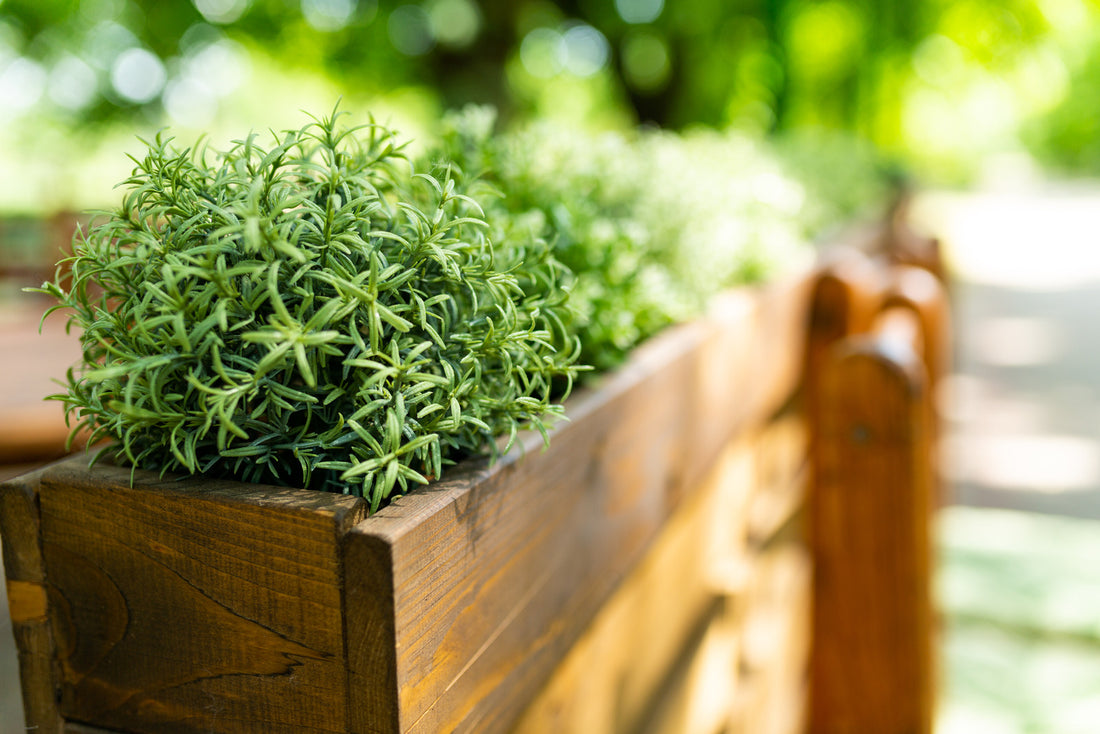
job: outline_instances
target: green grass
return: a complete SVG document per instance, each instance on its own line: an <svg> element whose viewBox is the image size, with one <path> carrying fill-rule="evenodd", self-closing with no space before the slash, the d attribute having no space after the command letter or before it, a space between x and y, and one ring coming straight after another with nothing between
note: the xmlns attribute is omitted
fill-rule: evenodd
<svg viewBox="0 0 1100 734"><path fill-rule="evenodd" d="M1100 522L1009 511L955 507L942 512L940 526L939 602L944 615L939 734L1092 734L1100 729Z"/></svg>

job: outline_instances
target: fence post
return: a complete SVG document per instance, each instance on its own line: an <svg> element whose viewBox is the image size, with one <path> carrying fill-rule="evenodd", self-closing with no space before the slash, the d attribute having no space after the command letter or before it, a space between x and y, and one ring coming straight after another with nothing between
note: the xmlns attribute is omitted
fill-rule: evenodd
<svg viewBox="0 0 1100 734"><path fill-rule="evenodd" d="M808 360L807 396L811 433L812 484L809 499L809 539L814 561L813 641L810 670L810 733L817 734L930 734L932 728L934 665L932 646L933 615L930 590L931 516L935 484L932 447L934 428L926 357L936 362L943 356L934 345L944 324L933 317L942 311L942 295L923 298L920 287L907 295L901 271L892 271L884 290L874 285L851 300L870 299L880 305L867 333L818 335L817 358Z"/></svg>

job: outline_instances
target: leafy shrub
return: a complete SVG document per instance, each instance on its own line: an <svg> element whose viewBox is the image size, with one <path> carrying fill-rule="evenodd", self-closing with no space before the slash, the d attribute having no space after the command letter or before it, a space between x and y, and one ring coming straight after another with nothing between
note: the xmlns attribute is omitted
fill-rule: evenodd
<svg viewBox="0 0 1100 734"><path fill-rule="evenodd" d="M83 366L69 374L64 401L77 426L118 440L117 455L135 466L313 487L364 495L375 509L390 495L439 476L445 464L486 449L527 422L539 429L562 408L551 399L552 385L571 385L577 356L575 340L567 334L563 271L545 243L515 227L493 227L469 192L477 181L452 177L445 166L419 172L408 162L393 132L373 123L359 128L340 127L336 113L295 131L285 131L264 148L253 134L223 152L174 148L171 139L158 135L133 170L122 205L75 242L70 275L42 286L82 331ZM494 242L489 233L508 230L511 240Z"/></svg>
<svg viewBox="0 0 1100 734"><path fill-rule="evenodd" d="M829 146L786 145L780 153L762 141L730 133L698 131L681 135L661 131L591 134L538 124L493 135L493 110L473 107L452 115L445 126L442 156L507 194L490 202L494 219L529 228L530 235L552 242L555 256L573 272L570 300L582 346L581 360L602 370L619 364L636 344L668 325L695 317L715 294L732 286L767 279L812 257L812 241L832 226L880 202L880 180L873 157L834 141Z"/></svg>
<svg viewBox="0 0 1100 734"><path fill-rule="evenodd" d="M411 163L391 131L377 124L340 128L334 115L274 137L265 148L253 134L224 152L178 149L158 135L127 181L123 205L75 241L70 274L44 285L83 333L83 365L69 374L64 401L78 429L117 439L117 456L139 467L313 487L364 495L375 509L395 493L439 476L445 465L511 440L525 423L544 432L585 362L603 370L619 364L638 343L666 326L693 317L723 288L764 279L810 256L813 237L878 196L872 162L839 145L788 145L779 152L755 139L716 133L585 134L538 124L495 135L493 110L471 107L447 119L440 146Z"/></svg>

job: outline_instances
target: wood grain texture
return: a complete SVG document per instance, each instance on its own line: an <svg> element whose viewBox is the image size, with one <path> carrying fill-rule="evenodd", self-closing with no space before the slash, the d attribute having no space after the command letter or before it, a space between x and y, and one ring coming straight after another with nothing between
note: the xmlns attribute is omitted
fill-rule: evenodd
<svg viewBox="0 0 1100 734"><path fill-rule="evenodd" d="M395 594L392 545L382 539L354 530L343 542L343 563L345 571L345 629L348 658L348 732L382 734L400 731L397 671L397 641L395 625Z"/></svg>
<svg viewBox="0 0 1100 734"><path fill-rule="evenodd" d="M816 431L814 458L815 487L811 499L811 546L815 561L814 642L812 660L811 733L873 732L880 734L928 734L931 730L933 672L930 585L930 523L931 505L930 416L923 361L911 347L915 324L902 333L882 333L838 344L820 376L820 402L814 407ZM882 326L892 329L896 321L888 320Z"/></svg>
<svg viewBox="0 0 1100 734"><path fill-rule="evenodd" d="M456 468L444 481L408 496L364 521L362 503L351 498L227 482L162 480L106 465L88 472L84 456L60 464L36 478L30 523L16 522L38 546L40 574L16 589L16 617L40 622L35 659L49 664L29 689L53 705L56 726L135 732L507 731L615 590L642 559L677 509L701 490L733 435L752 435L789 397L799 383L807 291L805 276L766 289L725 297L707 318L669 331L638 350L627 366L573 397L547 451L537 436L524 436L517 449L491 467L475 461ZM623 700L639 701L665 666L638 667ZM699 610L663 592L642 602L648 607L684 612L682 632ZM732 539L743 544L745 512L737 508ZM669 640L661 656L679 652ZM43 589L48 621L40 619Z"/></svg>
<svg viewBox="0 0 1100 734"><path fill-rule="evenodd" d="M348 630L353 731L393 731L391 713L374 709L369 696L396 684L398 706L396 731L507 731L627 573L636 566L684 496L700 485L730 436L764 422L792 392L799 379L806 290L804 278L780 285L707 319L671 331L642 347L625 367L591 390L581 391L566 405L570 421L557 426L547 451L535 437L526 438L521 449L490 468L466 467L465 474L402 498L354 528L345 542L348 618L369 635L394 635L396 681L374 651ZM386 606L354 592L357 559L384 558L388 552L393 567L393 630L385 629ZM729 356L716 373L715 354Z"/></svg>
<svg viewBox="0 0 1100 734"><path fill-rule="evenodd" d="M691 658L702 654L700 646L718 608L724 608L728 584L725 576L731 567L745 567L745 509L754 479L752 441L743 436L728 447L705 482L687 498L668 521L642 561L614 593L527 710L515 730L516 734L554 734L561 732L631 733L641 731L656 717L663 699L689 670ZM731 676L736 672L736 654L725 656Z"/></svg>
<svg viewBox="0 0 1100 734"><path fill-rule="evenodd" d="M687 641L676 664L670 669L664 687L654 699L646 717L635 731L640 734L725 734L740 680L737 662L742 633L729 599L721 599L710 610L698 632Z"/></svg>
<svg viewBox="0 0 1100 734"><path fill-rule="evenodd" d="M638 561L669 509L667 504L677 468L677 436L681 436L683 393L671 391L650 401L603 400L604 393L591 393L572 405L573 420L554 433L550 448L543 454L537 440L526 441L524 461L507 460L458 484L451 482L438 486L430 501L450 501L429 515L413 514L410 522L400 514L419 506L419 497L398 501L352 531L348 539L349 554L369 535L384 538L392 548L400 731L500 731L509 726L629 567ZM688 361L663 367L670 380L687 383ZM350 659L352 672L370 672L361 661Z"/></svg>
<svg viewBox="0 0 1100 734"><path fill-rule="evenodd" d="M55 466L40 477L41 530L53 630L58 643L62 680L61 710L67 720L137 732L344 732L346 714L339 536L365 513L362 501L349 497L234 483L160 480L141 472L131 488L129 470L103 466L88 470L83 456Z"/></svg>
<svg viewBox="0 0 1100 734"><path fill-rule="evenodd" d="M120 734L116 731L103 729L73 722L66 722L62 730L63 734Z"/></svg>
<svg viewBox="0 0 1100 734"><path fill-rule="evenodd" d="M684 458L688 473L683 486L694 486L709 472L714 458L731 436L740 434L760 425L785 405L801 381L804 361L805 337L813 277L803 274L766 289L734 291L716 300L708 316L710 335L700 348L692 407L693 421L688 442L691 452Z"/></svg>
<svg viewBox="0 0 1100 734"><path fill-rule="evenodd" d="M45 564L42 553L38 499L41 478L45 471L41 469L0 484L0 534L3 538L3 557L12 626L19 663L26 726L40 732L59 732L63 722L57 705L60 677L53 634L48 616Z"/></svg>

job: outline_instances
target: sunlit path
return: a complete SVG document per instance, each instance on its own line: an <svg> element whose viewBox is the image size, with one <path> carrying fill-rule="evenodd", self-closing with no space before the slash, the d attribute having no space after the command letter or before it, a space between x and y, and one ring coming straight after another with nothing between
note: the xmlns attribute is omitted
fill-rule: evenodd
<svg viewBox="0 0 1100 734"><path fill-rule="evenodd" d="M939 602L944 615L943 676L939 734L1084 734L1094 732L1100 716L1100 630L1095 615L1100 599L1100 453L1100 295L1100 185L1074 185L1029 192L927 195L917 209L928 226L944 235L947 256L954 272L955 370L938 398L948 429L943 448L943 469L955 504L941 512Z"/></svg>

